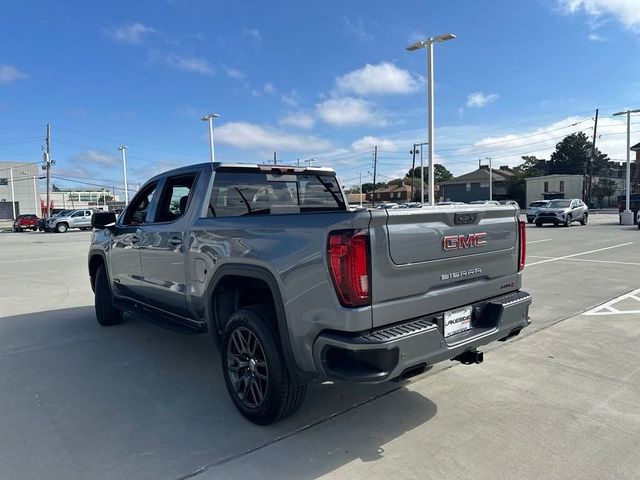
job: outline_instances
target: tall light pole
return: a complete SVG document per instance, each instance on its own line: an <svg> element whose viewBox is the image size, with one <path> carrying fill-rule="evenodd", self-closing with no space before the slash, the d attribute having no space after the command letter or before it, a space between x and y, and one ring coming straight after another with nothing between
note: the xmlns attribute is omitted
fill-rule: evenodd
<svg viewBox="0 0 640 480"><path fill-rule="evenodd" d="M626 175L626 198L625 209L621 214L621 224L626 225L634 225L633 213L630 209L630 150L631 146L630 143L630 120L631 114L640 112L640 109L635 109L633 110L629 109L625 111L614 113L613 116L627 115L627 143L626 154L627 158Z"/></svg>
<svg viewBox="0 0 640 480"><path fill-rule="evenodd" d="M11 198L13 213L13 218L15 221L16 217L16 210L15 205L14 188L13 169L9 167L10 172L11 192Z"/></svg>
<svg viewBox="0 0 640 480"><path fill-rule="evenodd" d="M220 117L220 115L215 113L205 115L200 119L203 121L207 121L209 129L210 151L210 159L213 164L215 161L214 138L214 129L213 122L214 118Z"/></svg>
<svg viewBox="0 0 640 480"><path fill-rule="evenodd" d="M34 199L34 205L35 209L34 212L39 218L42 214L38 212L39 208L39 203L40 203L38 198L37 187L36 176L33 176Z"/></svg>
<svg viewBox="0 0 640 480"><path fill-rule="evenodd" d="M491 201L493 200L492 183L492 158L490 157L486 157L486 158L489 162L489 200Z"/></svg>
<svg viewBox="0 0 640 480"><path fill-rule="evenodd" d="M434 159L434 78L433 55L433 44L439 43L454 39L457 37L451 33L447 33L413 43L406 48L407 51L414 51L426 47L428 52L427 57L428 83L427 88L428 110L427 121L428 119L428 137L427 141L428 145L429 161L429 203L432 207L435 203Z"/></svg>
<svg viewBox="0 0 640 480"><path fill-rule="evenodd" d="M124 188L125 196L125 205L128 205L129 201L128 190L127 171L126 166L126 155L125 153L128 147L123 145L122 145L117 149L121 151L122 160L123 168Z"/></svg>

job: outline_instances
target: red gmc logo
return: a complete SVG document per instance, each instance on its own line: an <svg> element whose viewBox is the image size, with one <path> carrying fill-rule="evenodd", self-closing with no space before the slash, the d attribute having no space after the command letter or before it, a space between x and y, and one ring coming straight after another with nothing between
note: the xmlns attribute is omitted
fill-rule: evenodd
<svg viewBox="0 0 640 480"><path fill-rule="evenodd" d="M471 248L484 246L488 243L485 238L487 234L485 233L473 233L466 235L461 235L445 236L443 239L443 250L453 250Z"/></svg>

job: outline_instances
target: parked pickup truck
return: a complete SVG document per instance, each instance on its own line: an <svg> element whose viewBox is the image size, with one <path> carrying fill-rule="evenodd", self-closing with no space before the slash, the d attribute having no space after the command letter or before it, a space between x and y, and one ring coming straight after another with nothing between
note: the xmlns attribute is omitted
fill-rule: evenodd
<svg viewBox="0 0 640 480"><path fill-rule="evenodd" d="M79 209L77 210L72 210L57 216L53 216L47 219L45 230L60 233L64 233L73 228L77 228L81 230L87 230L91 229L91 219L95 211L88 209Z"/></svg>
<svg viewBox="0 0 640 480"><path fill-rule="evenodd" d="M14 221L12 230L15 232L21 232L24 230L30 230L37 231L38 219L35 214L26 214L24 215L18 215Z"/></svg>
<svg viewBox="0 0 640 480"><path fill-rule="evenodd" d="M520 290L525 257L525 229L513 206L478 206L460 205L414 209L350 209L333 170L322 168L206 163L167 172L149 179L118 218L112 213L95 213L88 265L98 324L107 326L120 323L125 310L162 324L192 332L211 332L219 340L222 372L232 401L241 413L256 424L268 424L294 413L304 398L307 384L316 378L357 382L380 382L417 375L435 363L451 359L467 364L483 361L480 346L517 335L529 322L530 295Z"/></svg>

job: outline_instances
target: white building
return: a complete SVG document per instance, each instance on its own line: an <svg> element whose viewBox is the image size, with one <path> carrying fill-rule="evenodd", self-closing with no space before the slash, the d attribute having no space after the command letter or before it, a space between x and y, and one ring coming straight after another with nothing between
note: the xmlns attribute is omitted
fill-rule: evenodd
<svg viewBox="0 0 640 480"><path fill-rule="evenodd" d="M10 219L21 214L35 214L41 217L39 186L40 165L27 162L0 162L0 219Z"/></svg>
<svg viewBox="0 0 640 480"><path fill-rule="evenodd" d="M584 176L580 175L553 174L544 176L526 178L526 205L538 200L562 199L583 198ZM603 206L613 206L617 205L617 196L624 194L624 179L620 178L609 178L616 182L617 189L611 197L604 199ZM599 181L601 177L593 177L592 181L592 185L596 185Z"/></svg>
<svg viewBox="0 0 640 480"><path fill-rule="evenodd" d="M96 188L87 189L65 188L56 188L56 190L50 192L50 201L52 210L71 209L94 208L105 210L109 210L109 206L114 202L120 202L119 196L106 188L102 189ZM46 193L41 194L43 204L46 203Z"/></svg>

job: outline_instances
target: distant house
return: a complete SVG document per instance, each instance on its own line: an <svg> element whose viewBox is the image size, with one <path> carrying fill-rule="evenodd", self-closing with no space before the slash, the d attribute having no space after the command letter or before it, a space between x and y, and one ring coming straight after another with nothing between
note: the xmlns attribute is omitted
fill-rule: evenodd
<svg viewBox="0 0 640 480"><path fill-rule="evenodd" d="M367 193L367 201L384 202L392 202L396 203L409 201L411 194L411 185L390 185L383 188L379 188L375 190L375 199L374 196L374 192Z"/></svg>
<svg viewBox="0 0 640 480"><path fill-rule="evenodd" d="M489 200L489 170L488 166L482 166L476 170L440 183L441 199L445 201L452 201L469 202L477 200ZM508 200L506 181L514 175L514 171L507 166L502 166L497 169L492 169L493 200Z"/></svg>

